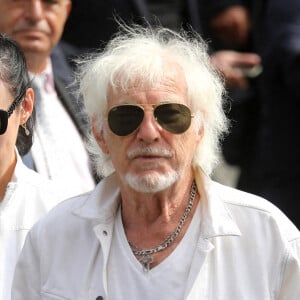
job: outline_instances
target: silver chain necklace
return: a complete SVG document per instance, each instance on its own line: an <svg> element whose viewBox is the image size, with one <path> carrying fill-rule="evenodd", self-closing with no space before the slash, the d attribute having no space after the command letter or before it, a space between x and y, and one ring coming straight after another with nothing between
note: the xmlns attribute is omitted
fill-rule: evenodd
<svg viewBox="0 0 300 300"><path fill-rule="evenodd" d="M149 271L151 265L154 261L154 259L152 255L156 253L164 250L170 246L178 236L181 232L182 228L186 221L190 213L194 203L195 197L197 193L197 187L195 182L193 181L191 188L189 201L186 208L184 213L179 222L176 228L162 243L155 247L150 249L143 249L135 247L129 240L129 244L131 248L134 255L138 257L140 256L139 261L143 266L145 271Z"/></svg>

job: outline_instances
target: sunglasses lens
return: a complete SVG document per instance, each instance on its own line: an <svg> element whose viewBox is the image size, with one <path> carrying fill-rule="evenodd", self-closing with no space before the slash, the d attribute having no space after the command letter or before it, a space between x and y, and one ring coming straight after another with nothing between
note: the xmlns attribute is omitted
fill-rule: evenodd
<svg viewBox="0 0 300 300"><path fill-rule="evenodd" d="M0 110L0 135L4 134L6 132L8 121L8 115L6 111Z"/></svg>
<svg viewBox="0 0 300 300"><path fill-rule="evenodd" d="M112 108L108 114L108 123L110 128L113 133L119 136L125 136L130 134L138 128L142 121L144 116L144 112L142 108L134 105L121 105Z"/></svg>
<svg viewBox="0 0 300 300"><path fill-rule="evenodd" d="M157 121L164 129L174 134L180 134L186 131L190 127L191 121L191 113L190 109L186 106L182 104L174 103L169 103L167 104L163 104L156 107L154 111L154 114Z"/></svg>

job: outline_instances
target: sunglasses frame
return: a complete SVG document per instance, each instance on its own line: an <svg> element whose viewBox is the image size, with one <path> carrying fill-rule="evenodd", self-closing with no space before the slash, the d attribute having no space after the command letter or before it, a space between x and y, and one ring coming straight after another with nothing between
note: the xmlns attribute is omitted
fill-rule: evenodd
<svg viewBox="0 0 300 300"><path fill-rule="evenodd" d="M27 86L20 94L20 95L16 97L10 106L7 111L0 109L0 119L1 117L0 124L0 135L4 134L6 132L8 124L8 120L25 95L27 88Z"/></svg>
<svg viewBox="0 0 300 300"><path fill-rule="evenodd" d="M165 130L171 133L176 134L181 134L185 132L190 126L191 122L191 119L195 116L191 114L191 110L188 106L182 103L164 102L162 103L154 104L150 103L144 104L133 104L127 103L123 104L115 105L109 108L106 119L107 119L110 130L115 134L119 136L127 136L132 134L138 129L144 118L145 113L145 107L151 106L153 110L153 115L157 123ZM136 107L140 108L143 112L144 113L143 117L138 125L134 130L129 132L130 133L122 134L117 133L111 128L113 127L111 124L110 119L110 115L114 108L123 107L121 106L126 107L124 106L131 107ZM155 114L155 110L159 107L161 106L165 106L166 105L174 105L182 107L184 107L189 114L189 123L185 130L179 131L172 131L164 125L164 123L159 120Z"/></svg>

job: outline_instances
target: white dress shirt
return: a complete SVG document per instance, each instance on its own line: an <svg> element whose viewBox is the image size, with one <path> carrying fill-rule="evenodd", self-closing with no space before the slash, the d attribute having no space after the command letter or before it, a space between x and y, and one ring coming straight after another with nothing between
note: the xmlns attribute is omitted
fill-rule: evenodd
<svg viewBox="0 0 300 300"><path fill-rule="evenodd" d="M89 158L82 139L71 118L59 99L54 87L52 72L51 61L49 60L45 73L32 75L34 84L36 88L36 97L35 101L36 113L36 123L34 135L34 142L31 150L37 172L43 174L53 181L61 188L61 192L66 198L89 191L94 188L95 184L90 168Z"/></svg>
<svg viewBox="0 0 300 300"><path fill-rule="evenodd" d="M126 300L131 299L166 299L166 295L173 300L182 300L185 292L187 279L189 275L194 254L197 247L197 242L200 232L201 212L199 204L195 210L195 214L182 240L170 255L158 265L150 271L146 271L142 265L133 254L124 231L121 215L121 208L119 207L114 227L111 248L108 260L108 294L110 299ZM144 238L147 239L147 234ZM149 288L151 286L156 288Z"/></svg>
<svg viewBox="0 0 300 300"><path fill-rule="evenodd" d="M300 234L298 229L273 205L262 198L233 189L213 182L199 171L195 169L195 177L200 196L201 215L199 233L188 276L183 283L184 287L184 300L300 300ZM120 201L120 196L116 176L112 175L99 183L93 192L65 201L50 212L45 218L35 225L29 234L16 269L12 293L12 300L38 300L42 299L87 300L103 299L118 300L111 297L108 291L110 272L108 265L114 231L115 220ZM156 267L150 270L148 290L144 292L144 300L152 300L151 291L157 287L151 284L151 271L156 272ZM172 263L185 264L185 256L179 262L176 258ZM173 300L172 295L165 294L163 300ZM139 283L134 286L128 286L127 289L139 289ZM123 268L116 270L123 274Z"/></svg>

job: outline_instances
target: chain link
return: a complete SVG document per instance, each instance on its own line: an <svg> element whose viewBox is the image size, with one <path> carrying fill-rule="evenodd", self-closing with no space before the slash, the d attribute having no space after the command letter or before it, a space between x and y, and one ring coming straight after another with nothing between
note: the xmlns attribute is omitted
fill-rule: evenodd
<svg viewBox="0 0 300 300"><path fill-rule="evenodd" d="M195 198L197 191L197 187L195 181L193 181L190 193L190 198L184 213L179 222L176 228L162 243L155 247L150 249L142 249L135 247L130 241L129 244L130 246L134 255L139 256L145 257L158 252L162 251L170 246L178 236L181 232L182 228L186 221L190 213L194 203Z"/></svg>

